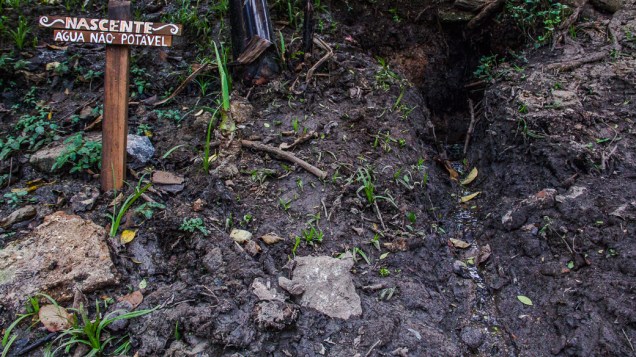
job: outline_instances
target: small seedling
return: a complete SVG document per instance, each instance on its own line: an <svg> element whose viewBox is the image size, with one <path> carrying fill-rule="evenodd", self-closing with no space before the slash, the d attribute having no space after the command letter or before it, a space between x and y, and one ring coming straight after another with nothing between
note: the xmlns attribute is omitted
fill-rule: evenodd
<svg viewBox="0 0 636 357"><path fill-rule="evenodd" d="M125 214L138 198L142 195L151 187L152 183L149 183L142 187L142 181L144 177L142 176L137 184L134 188L134 192L130 195L126 199L118 212L117 209L117 204L113 205L113 215L108 215L111 220L111 227L109 235L112 237L116 236L121 220ZM115 189L114 196L117 197L117 193Z"/></svg>
<svg viewBox="0 0 636 357"><path fill-rule="evenodd" d="M64 141L66 145L64 152L57 158L51 170L55 170L61 168L70 163L72 166L69 173L73 173L80 172L91 169L97 172L101 167L101 163L102 143L97 141L85 140L82 135L82 133L78 133L75 135L70 137Z"/></svg>
<svg viewBox="0 0 636 357"><path fill-rule="evenodd" d="M416 214L413 212L407 212L406 215L406 217L411 224L415 224L416 222Z"/></svg>
<svg viewBox="0 0 636 357"><path fill-rule="evenodd" d="M179 230L187 232L193 233L196 231L198 231L205 235L209 235L209 231L206 228L202 219L200 218L185 218L184 217L183 222L179 228Z"/></svg>
<svg viewBox="0 0 636 357"><path fill-rule="evenodd" d="M387 277L391 274L389 269L385 267L381 267L378 272L381 277Z"/></svg>
<svg viewBox="0 0 636 357"><path fill-rule="evenodd" d="M288 211L291 206L291 204L292 200L284 200L283 198L279 198L279 204L283 209L286 213Z"/></svg>

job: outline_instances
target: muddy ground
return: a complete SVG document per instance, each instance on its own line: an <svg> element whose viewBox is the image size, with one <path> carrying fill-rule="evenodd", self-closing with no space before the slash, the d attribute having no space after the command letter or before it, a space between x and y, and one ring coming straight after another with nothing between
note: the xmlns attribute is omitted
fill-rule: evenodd
<svg viewBox="0 0 636 357"><path fill-rule="evenodd" d="M134 48L129 132L148 135L157 152L148 164L130 161L129 183L146 171L163 170L185 177L184 190L173 193L158 190L147 195L166 206L147 218L129 215L123 228L138 229L135 239L127 244L106 236L120 284L87 292L88 300L115 298L142 287L144 309L162 305L160 311L129 321L130 355L149 356L385 356L626 356L635 354L636 324L635 294L636 140L635 9L633 1L567 4L581 13L539 47L501 9L474 26L469 21L482 7L469 2L379 1L317 3L317 35L333 49L335 55L307 82L306 71L326 52L318 46L304 66L298 56L301 15L290 19L285 3L271 3L275 32L283 34L288 49L281 76L259 87L235 79L233 101L254 112L238 126L237 137L279 146L313 131L317 136L290 151L329 174L322 180L297 166L260 151L242 148L233 161L236 170L218 169L224 152L212 164L211 174L203 171L201 164L208 114L217 105L219 85L215 71L202 74L200 84L192 83L173 101L155 108L152 99L171 93L191 71L191 66L214 56L209 44L191 45L202 37L229 42L223 12L204 0L196 11L214 24L206 31L186 26L185 36L169 49ZM88 71L103 72L103 46L52 43L50 31L33 28L27 39L37 43L20 51L5 32L0 53L11 58L2 68L1 137L15 135L19 118L45 107L58 127L46 141L57 141L89 127L99 115L104 75L87 76ZM100 187L96 169L54 173L38 171L28 161L38 147L24 144L0 163L3 196L37 178L47 183L13 203L8 196L0 207L0 218L29 203L37 208L37 217L0 230L0 248L24 238L50 214L62 209L108 228L112 193L101 193L94 206L83 212L71 200L79 191ZM277 287L279 276L290 277L294 256L335 256L360 249L351 272L363 313L344 321L298 305L299 298L289 295L279 308L287 313L275 323L263 322L263 304L251 289L256 277ZM33 25L40 14L69 14L63 5L4 8L5 23L15 27L21 12ZM135 16L155 22L179 11L179 4L136 2ZM251 252L228 237L233 227L251 231L261 251ZM12 353L47 335L40 327L24 325ZM22 302L2 301L0 327L7 329ZM377 208L366 200L360 174L370 172L378 197ZM184 218L201 218L210 234L180 230ZM487 75L475 76L482 56L499 55ZM325 235L320 243L294 242L312 227ZM286 239L271 246L256 238L272 232ZM101 4L90 4L86 10L70 14L101 16ZM479 171L473 183L461 184L474 167ZM51 62L64 63L66 71L45 68ZM42 346L25 355L43 355ZM530 298L532 305L524 304L518 296ZM178 145L183 145L164 158L163 154Z"/></svg>

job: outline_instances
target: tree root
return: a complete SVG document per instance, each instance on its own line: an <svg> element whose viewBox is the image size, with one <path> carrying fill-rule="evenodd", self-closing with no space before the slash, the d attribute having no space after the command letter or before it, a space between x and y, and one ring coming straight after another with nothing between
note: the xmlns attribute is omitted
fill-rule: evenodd
<svg viewBox="0 0 636 357"><path fill-rule="evenodd" d="M296 164L300 166L307 171L321 179L325 179L327 176L327 172L321 170L301 159L290 153L274 147L256 142L247 140L241 140L240 142L243 147L245 147L257 150L264 151Z"/></svg>

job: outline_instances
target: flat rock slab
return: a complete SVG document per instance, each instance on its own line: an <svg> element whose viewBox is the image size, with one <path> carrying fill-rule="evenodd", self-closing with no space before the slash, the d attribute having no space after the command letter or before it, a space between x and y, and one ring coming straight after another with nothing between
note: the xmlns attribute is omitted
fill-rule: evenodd
<svg viewBox="0 0 636 357"><path fill-rule="evenodd" d="M296 263L292 280L284 279L279 280L281 287L299 287L298 291L304 291L299 302L301 306L313 308L331 317L344 319L361 315L362 311L360 298L356 292L350 271L354 264L353 257L349 254L341 259L332 258L327 256L313 257L299 257L295 259Z"/></svg>
<svg viewBox="0 0 636 357"><path fill-rule="evenodd" d="M44 218L44 222L25 238L10 244L5 248L0 250L0 303L13 307L21 306L27 297L39 292L44 292L61 301L68 300L73 297L73 288L77 287L84 292L90 292L103 287L117 283L114 264L111 260L106 241L106 232L104 228L80 217L62 212L57 212Z"/></svg>

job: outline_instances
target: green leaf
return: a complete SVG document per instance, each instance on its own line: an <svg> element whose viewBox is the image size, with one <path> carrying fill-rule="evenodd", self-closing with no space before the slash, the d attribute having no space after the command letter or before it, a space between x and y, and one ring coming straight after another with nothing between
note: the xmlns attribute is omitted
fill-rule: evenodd
<svg viewBox="0 0 636 357"><path fill-rule="evenodd" d="M378 259L382 260L386 259L390 253L388 252L384 253L380 256L380 258Z"/></svg>
<svg viewBox="0 0 636 357"><path fill-rule="evenodd" d="M518 295L517 298L520 302L526 305L532 306L533 304L533 302L526 296L522 295Z"/></svg>

